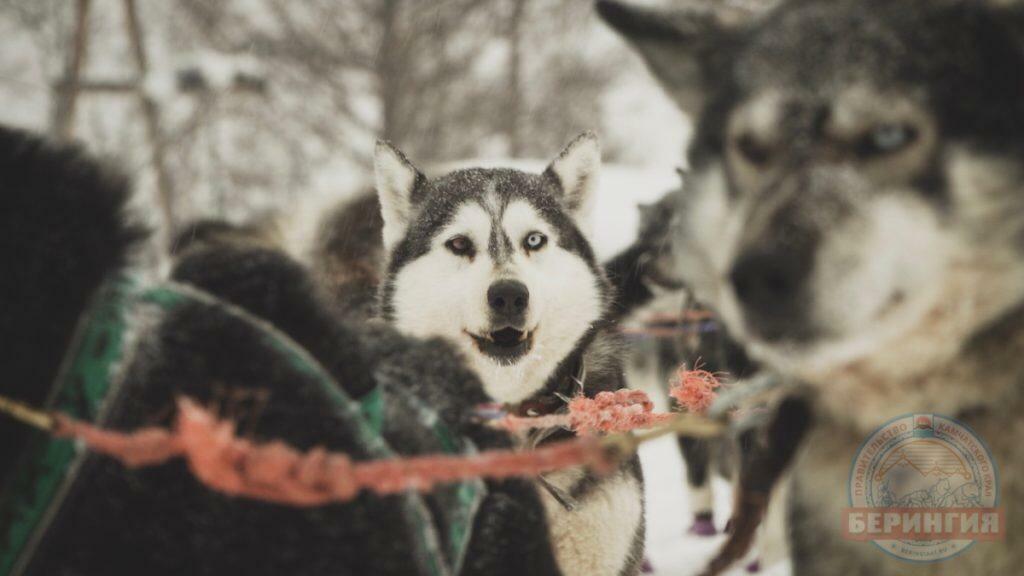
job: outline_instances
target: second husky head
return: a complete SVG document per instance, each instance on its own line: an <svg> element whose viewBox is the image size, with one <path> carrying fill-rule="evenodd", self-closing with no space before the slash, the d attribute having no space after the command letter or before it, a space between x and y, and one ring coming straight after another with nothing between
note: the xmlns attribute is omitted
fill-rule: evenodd
<svg viewBox="0 0 1024 576"><path fill-rule="evenodd" d="M680 253L688 282L717 307L732 329L758 355L789 373L827 386L843 375L885 387L897 381L920 381L949 362L988 325L1024 303L1024 182L1020 158L1024 147L1024 113L1019 70L1024 68L1019 11L970 0L783 0L762 13L744 9L752 3L697 3L694 9L670 16L606 1L598 4L604 18L632 41L676 103L696 121L689 156L692 171L681 206Z"/></svg>
<svg viewBox="0 0 1024 576"><path fill-rule="evenodd" d="M403 332L420 337L441 336L457 344L480 377L489 395L499 401L518 402L540 391L559 365L590 336L606 311L608 287L585 233L588 210L596 192L601 153L596 137L588 133L572 142L542 175L507 169L463 169L435 179L428 179L400 152L386 143L377 144L375 166L384 222L384 245L390 256L382 292L382 313Z"/></svg>

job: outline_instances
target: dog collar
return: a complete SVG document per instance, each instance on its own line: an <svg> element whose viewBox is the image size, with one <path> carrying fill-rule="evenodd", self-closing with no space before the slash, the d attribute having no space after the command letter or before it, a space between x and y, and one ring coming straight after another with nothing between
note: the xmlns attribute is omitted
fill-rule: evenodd
<svg viewBox="0 0 1024 576"><path fill-rule="evenodd" d="M585 364L581 355L574 365L574 369L563 377L557 380L558 384L543 392L512 407L508 412L519 417L525 417L551 415L567 409L569 400L585 391L584 384L586 377Z"/></svg>

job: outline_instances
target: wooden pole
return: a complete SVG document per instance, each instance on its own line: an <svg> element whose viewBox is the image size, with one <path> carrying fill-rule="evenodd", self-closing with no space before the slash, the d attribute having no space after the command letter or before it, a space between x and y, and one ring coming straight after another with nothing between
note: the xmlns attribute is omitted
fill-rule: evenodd
<svg viewBox="0 0 1024 576"><path fill-rule="evenodd" d="M161 126L161 116L158 102L147 93L145 85L150 68L144 40L144 34L138 12L136 0L123 0L123 10L135 73L130 78L101 80L83 78L83 70L87 62L89 43L89 18L93 0L77 0L75 18L74 36L63 77L53 85L55 101L52 123L53 134L56 139L67 140L73 136L76 105L78 97L87 93L121 95L136 98L141 109L145 134L150 151L150 163L154 172L156 199L166 231L165 240L172 234L176 224L174 208L174 184L166 163L167 137ZM237 92L263 92L263 85L233 85L231 90Z"/></svg>
<svg viewBox="0 0 1024 576"><path fill-rule="evenodd" d="M71 54L68 59L64 79L59 85L57 90L52 127L54 137L59 140L70 140L74 129L75 111L80 85L81 72L87 57L91 0L78 0L76 5L75 28Z"/></svg>
<svg viewBox="0 0 1024 576"><path fill-rule="evenodd" d="M156 177L156 194L168 235L173 234L175 223L173 204L173 184L165 163L165 140L161 129L159 108L156 102L145 92L144 85L148 69L148 61L143 40L143 35L136 7L135 0L124 0L124 7L127 26L137 71L136 94L143 113L147 138L151 152L151 161Z"/></svg>

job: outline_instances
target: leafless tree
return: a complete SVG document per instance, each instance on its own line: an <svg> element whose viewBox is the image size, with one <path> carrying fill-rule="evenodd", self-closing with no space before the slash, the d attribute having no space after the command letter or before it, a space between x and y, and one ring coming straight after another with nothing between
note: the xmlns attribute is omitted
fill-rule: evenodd
<svg viewBox="0 0 1024 576"><path fill-rule="evenodd" d="M453 156L465 151L459 143L457 112L466 110L457 94L472 90L472 70L485 44L493 37L495 2L487 0L367 0L291 2L287 0L262 0L269 18L262 22L252 21L252 11L226 3L213 4L199 0L186 0L182 6L191 17L192 26L210 47L226 53L249 53L267 65L275 85L303 95L298 102L281 101L290 118L335 150L365 161L368 152L362 142L351 137L353 132L370 132L394 141L416 156L430 160ZM368 92L375 101L367 103ZM324 118L335 119L326 125Z"/></svg>
<svg viewBox="0 0 1024 576"><path fill-rule="evenodd" d="M503 116L504 120L504 131L508 140L508 152L511 157L522 157L526 150L524 131L525 88L522 79L524 52L527 48L524 34L531 0L509 0L510 9L505 30L505 37L508 47L508 60L506 67L505 99L507 103Z"/></svg>
<svg viewBox="0 0 1024 576"><path fill-rule="evenodd" d="M595 24L590 3L577 0L293 0L177 0L136 0L150 55L150 77L180 77L182 61L200 66L221 59L235 58L257 64L266 82L258 96L225 93L202 85L149 95L159 100L167 171L173 176L176 192L173 210L182 219L211 212L239 216L287 204L325 174L367 174L375 136L387 138L424 164L480 156L547 157L578 131L601 126L601 96L615 70L588 54L582 43ZM18 30L29 30L46 66L43 90L67 74L75 11L68 0L0 0L0 26L7 18ZM147 131L137 112L121 110L113 98L97 97L79 106L76 134L104 153L117 156L131 168L150 175L149 158L141 152ZM92 0L92 59L102 61L105 69L133 71L131 45L111 39L123 31L118 0ZM0 59L0 75L9 68L24 76L13 56ZM154 178L145 176L145 187L156 187ZM8 83L0 90L15 91L16 84ZM35 84L25 89L38 95Z"/></svg>

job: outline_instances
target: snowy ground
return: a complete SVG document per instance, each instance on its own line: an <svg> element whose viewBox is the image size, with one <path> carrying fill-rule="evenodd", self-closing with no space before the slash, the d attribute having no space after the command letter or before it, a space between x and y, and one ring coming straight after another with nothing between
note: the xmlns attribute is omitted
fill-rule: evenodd
<svg viewBox="0 0 1024 576"><path fill-rule="evenodd" d="M685 489L684 465L676 441L671 438L663 438L641 447L640 454L645 476L647 523L647 555L654 568L656 576L689 576L699 574L724 541L724 536L702 537L686 534L692 519ZM715 522L720 532L731 513L731 490L727 481L716 477L712 485L715 497ZM634 375L632 386L645 389L658 405L659 410L667 409L664 394L649 377L641 384L642 375ZM790 576L789 562L778 562L771 566L765 566L759 574L766 576ZM733 568L727 575L745 575L744 562Z"/></svg>
<svg viewBox="0 0 1024 576"><path fill-rule="evenodd" d="M685 484L683 464L675 441L670 438L663 438L644 446L641 451L641 458L645 474L647 509L647 553L657 576L688 576L698 574L722 544L724 536L698 537L686 533L691 521L684 489ZM720 531L729 515L731 494L728 483L716 477L713 485L716 503L716 523ZM790 576L790 571L787 561L765 567L759 574L766 576ZM729 575L747 575L741 564L726 573Z"/></svg>

